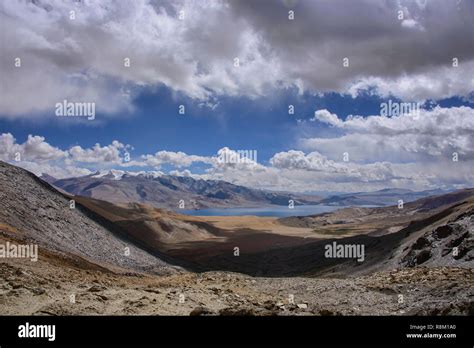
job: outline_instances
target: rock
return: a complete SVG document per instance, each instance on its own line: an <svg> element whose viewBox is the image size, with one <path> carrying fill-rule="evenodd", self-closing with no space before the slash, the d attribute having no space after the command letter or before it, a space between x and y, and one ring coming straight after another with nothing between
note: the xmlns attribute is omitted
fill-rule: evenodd
<svg viewBox="0 0 474 348"><path fill-rule="evenodd" d="M416 257L416 263L417 265L421 264L425 262L426 262L429 258L430 260L431 254L430 250L422 250Z"/></svg>
<svg viewBox="0 0 474 348"><path fill-rule="evenodd" d="M190 312L189 316L199 316L213 314L213 312L207 308L205 307L200 306L195 308Z"/></svg>
<svg viewBox="0 0 474 348"><path fill-rule="evenodd" d="M158 294L162 293L157 289L150 288L146 288L145 290L144 288L144 291L157 294Z"/></svg>
<svg viewBox="0 0 474 348"><path fill-rule="evenodd" d="M303 309L307 309L308 307L309 306L305 303L300 303L302 304L297 304L298 308Z"/></svg>
<svg viewBox="0 0 474 348"><path fill-rule="evenodd" d="M104 301L107 301L108 299L108 297L104 295L98 294L96 294L97 297Z"/></svg>
<svg viewBox="0 0 474 348"><path fill-rule="evenodd" d="M274 301L268 300L264 302L263 307L268 310L277 310L279 309L278 305L273 302Z"/></svg>
<svg viewBox="0 0 474 348"><path fill-rule="evenodd" d="M99 292L105 290L106 288L102 286L96 285L94 285L87 290L90 292Z"/></svg>
<svg viewBox="0 0 474 348"><path fill-rule="evenodd" d="M288 304L288 309L289 311L293 311L297 309L299 307L295 304Z"/></svg>
<svg viewBox="0 0 474 348"><path fill-rule="evenodd" d="M44 289L40 288L34 288L30 290L36 295L41 295L45 293L46 291Z"/></svg>
<svg viewBox="0 0 474 348"><path fill-rule="evenodd" d="M219 311L219 315L224 316L254 316L255 314L254 310L250 308L234 308L229 307L222 309Z"/></svg>
<svg viewBox="0 0 474 348"><path fill-rule="evenodd" d="M13 290L14 289L18 289L22 287L22 285L18 283L10 283L10 284Z"/></svg>
<svg viewBox="0 0 474 348"><path fill-rule="evenodd" d="M423 249L425 247L430 245L430 243L428 239L424 237L421 237L417 239L417 240L414 244L412 248L412 249L417 250Z"/></svg>
<svg viewBox="0 0 474 348"><path fill-rule="evenodd" d="M447 225L443 225L435 229L434 234L435 237L439 239L445 238L449 236L453 232L453 228L451 226Z"/></svg>
<svg viewBox="0 0 474 348"><path fill-rule="evenodd" d="M210 288L208 289L211 290L214 294L218 294L223 291L222 290L222 289L215 287Z"/></svg>

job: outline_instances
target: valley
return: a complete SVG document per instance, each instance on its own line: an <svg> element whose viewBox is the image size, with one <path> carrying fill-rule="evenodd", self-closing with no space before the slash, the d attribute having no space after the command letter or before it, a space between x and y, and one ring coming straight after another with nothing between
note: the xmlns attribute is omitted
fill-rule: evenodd
<svg viewBox="0 0 474 348"><path fill-rule="evenodd" d="M28 171L0 162L0 243L38 244L39 256L37 262L25 259L0 258L2 285L0 292L0 312L4 314L129 314L196 315L383 315L473 314L473 273L474 189L468 189L422 198L404 205L403 209L393 206L368 208L349 207L321 214L280 218L252 216L192 216L138 202L117 203L61 192ZM326 245L352 245L365 253L359 257L327 257ZM70 199L75 200L75 209L69 208ZM399 295L404 295L405 303L398 303Z"/></svg>

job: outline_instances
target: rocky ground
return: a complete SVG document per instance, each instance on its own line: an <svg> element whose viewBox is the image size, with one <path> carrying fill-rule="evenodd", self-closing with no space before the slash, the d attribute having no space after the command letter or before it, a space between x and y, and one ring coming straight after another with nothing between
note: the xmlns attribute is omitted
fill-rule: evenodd
<svg viewBox="0 0 474 348"><path fill-rule="evenodd" d="M464 260L466 264L471 264L474 260L474 209L471 209L454 220L447 223L425 233L420 237L409 247L409 251L402 260L402 264L409 267L413 267L421 264L425 265L444 266L456 263L457 260ZM453 257L445 257L449 255Z"/></svg>
<svg viewBox="0 0 474 348"><path fill-rule="evenodd" d="M0 263L0 313L20 315L70 315L79 314L100 315L104 314L115 315L411 315L474 315L474 273L473 269L449 268L414 268L388 272L380 272L369 276L342 279L330 278L256 278L228 272L182 273L166 276L147 275L137 273L119 274L97 269L90 263L81 264L60 258L53 254L40 252L40 259L36 262L8 259Z"/></svg>

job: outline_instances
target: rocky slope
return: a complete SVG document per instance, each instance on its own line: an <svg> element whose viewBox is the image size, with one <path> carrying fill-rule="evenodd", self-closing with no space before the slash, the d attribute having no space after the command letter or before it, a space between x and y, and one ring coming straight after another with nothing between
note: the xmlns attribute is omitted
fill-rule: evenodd
<svg viewBox="0 0 474 348"><path fill-rule="evenodd" d="M311 216L283 218L278 221L291 226L308 227L330 231L359 230L365 230L365 234L361 233L349 238L340 239L339 242L364 244L366 248L366 260L362 266L350 261L336 263L322 272L329 271L334 274L365 274L378 270L386 270L417 266L452 266L474 268L473 247L473 237L474 189L466 189L442 195L429 197L406 204L402 210L397 207L367 208L349 208L330 213ZM318 241L304 248L312 249L314 254L321 254L322 250L318 251ZM454 254L454 247L458 248L458 255Z"/></svg>
<svg viewBox="0 0 474 348"><path fill-rule="evenodd" d="M401 260L401 264L407 267L413 267L421 265L426 266L449 266L464 265L474 267L474 208L471 208L462 213L456 215L452 217L445 223L433 228L429 228L418 237L414 242L412 238L402 244L403 252L403 256Z"/></svg>
<svg viewBox="0 0 474 348"><path fill-rule="evenodd" d="M77 203L72 210L70 206L70 198L63 195L55 189L32 174L20 168L0 162L0 233L6 236L12 236L17 240L27 243L37 243L40 249L45 248L75 258L81 258L114 270L119 268L153 272L159 274L175 272L176 268L131 243L127 236L117 227L93 212Z"/></svg>

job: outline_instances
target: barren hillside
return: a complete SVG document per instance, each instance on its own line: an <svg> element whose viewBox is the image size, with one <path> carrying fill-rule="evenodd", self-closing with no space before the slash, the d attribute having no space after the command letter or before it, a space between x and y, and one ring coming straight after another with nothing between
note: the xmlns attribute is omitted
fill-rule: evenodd
<svg viewBox="0 0 474 348"><path fill-rule="evenodd" d="M39 247L76 257L80 257L95 263L102 264L106 267L112 269L122 268L164 274L175 272L176 268L133 244L119 228L78 203L73 210L70 206L70 198L63 195L48 184L23 169L0 162L0 233L28 243L37 243Z"/></svg>

